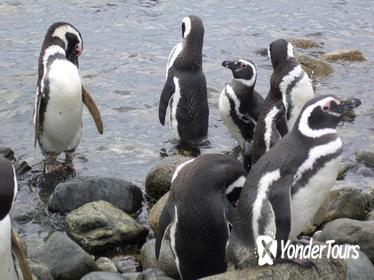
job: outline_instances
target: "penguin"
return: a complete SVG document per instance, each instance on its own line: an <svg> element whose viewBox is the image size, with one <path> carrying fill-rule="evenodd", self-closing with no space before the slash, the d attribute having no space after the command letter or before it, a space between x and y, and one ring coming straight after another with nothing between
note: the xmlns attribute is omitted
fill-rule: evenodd
<svg viewBox="0 0 374 280"><path fill-rule="evenodd" d="M274 70L270 80L270 90L263 104L263 109L257 123L254 134L252 152L252 165L277 142L279 138L282 137L291 130L298 116L306 101L314 97L314 94L311 82L307 74L302 68L295 58L292 44L284 39L279 39L270 44L268 50L268 54Z"/></svg>
<svg viewBox="0 0 374 280"><path fill-rule="evenodd" d="M230 133L244 151L245 142L250 143L253 138L254 129L260 114L264 100L261 95L254 90L257 76L257 70L255 65L251 60L240 59L235 61L224 61L221 65L231 70L234 78L225 86L220 95L219 102L219 110L221 118Z"/></svg>
<svg viewBox="0 0 374 280"><path fill-rule="evenodd" d="M160 216L159 227L156 233L156 258L159 258L161 243L170 230L170 242L180 276L182 280L196 279L224 272L228 268L225 259L225 249L229 234L230 214L240 194L241 189L245 181L246 172L241 163L231 156L215 154L204 154L177 167L173 175L169 198Z"/></svg>
<svg viewBox="0 0 374 280"><path fill-rule="evenodd" d="M160 97L159 106L159 121L164 126L167 110L169 107L169 120L174 137L182 144L189 146L209 146L211 142L207 141L208 129L209 109L208 105L206 80L202 68L202 52L204 32L204 28L202 20L198 16L191 15L183 19L182 28L182 41L174 47L168 59L166 71L166 80Z"/></svg>
<svg viewBox="0 0 374 280"><path fill-rule="evenodd" d="M241 269L256 262L256 250L259 251L256 245L257 238L264 235L276 240L280 249L280 242L294 241L314 216L331 189L337 177L343 144L337 132L336 128L344 113L360 105L360 100L354 99L343 101L331 95L327 95L312 98L306 103L293 128L286 136L282 138L265 154L258 161L252 168L248 175L237 206L232 226L232 230L228 244L227 259ZM300 264L307 264L299 260L288 260ZM279 249L276 255L279 259L280 253Z"/></svg>
<svg viewBox="0 0 374 280"><path fill-rule="evenodd" d="M35 147L37 141L46 158L45 163L45 172L50 173L62 170L62 166L57 160L57 156L64 152L66 157L65 164L66 168L74 171L73 162L73 158L74 152L80 142L82 126L82 104L86 105L94 119L95 123L100 134L103 134L103 125L100 113L92 97L82 85L78 67L79 67L78 58L81 54L83 50L83 41L80 33L73 25L63 22L58 22L51 25L47 31L42 47L39 58L38 69L38 77L34 113L35 137Z"/></svg>
<svg viewBox="0 0 374 280"><path fill-rule="evenodd" d="M22 272L24 280L32 280L31 270L30 269L24 253L11 229L11 222L9 214L17 193L18 187L15 172L11 162L7 159L0 157L0 235L0 267L1 279L17 280L19 279L13 258L12 249L15 254Z"/></svg>

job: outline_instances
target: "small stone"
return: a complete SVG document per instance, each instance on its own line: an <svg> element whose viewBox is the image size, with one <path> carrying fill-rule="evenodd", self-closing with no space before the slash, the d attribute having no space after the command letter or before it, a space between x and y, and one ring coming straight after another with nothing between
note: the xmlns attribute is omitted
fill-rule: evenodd
<svg viewBox="0 0 374 280"><path fill-rule="evenodd" d="M332 52L326 53L321 56L321 59L330 62L335 62L340 60L344 61L348 61L352 62L357 61L366 61L366 59L362 52L358 50L339 50Z"/></svg>
<svg viewBox="0 0 374 280"><path fill-rule="evenodd" d="M157 232L159 221L159 219L163 210L165 206L169 196L169 192L167 192L163 197L158 200L156 204L152 207L149 213L149 224L153 231L156 232Z"/></svg>
<svg viewBox="0 0 374 280"><path fill-rule="evenodd" d="M143 195L141 189L130 182L125 181L121 179L100 177L77 177L72 180L66 181L58 184L51 196L49 200L48 206L51 211L64 213L69 212L89 202L103 200L108 202L128 213L132 214L136 212L141 208Z"/></svg>
<svg viewBox="0 0 374 280"><path fill-rule="evenodd" d="M21 161L23 162L16 162L15 165L15 169L17 176L21 176L25 174L32 169L28 164L26 161Z"/></svg>
<svg viewBox="0 0 374 280"><path fill-rule="evenodd" d="M303 49L316 48L320 48L321 46L320 44L310 39L303 38L301 39L294 39L290 40L290 41L293 46L293 47Z"/></svg>
<svg viewBox="0 0 374 280"><path fill-rule="evenodd" d="M14 156L14 151L12 149L5 147L0 147L0 156L2 156L10 160L14 160L15 159Z"/></svg>
<svg viewBox="0 0 374 280"><path fill-rule="evenodd" d="M115 207L111 204L105 201L97 201L88 203L69 213L66 217L66 231L73 240L74 240L88 252L93 253L102 252L111 249L115 246L124 246L130 244L142 244L144 241L147 234L148 230L137 222L130 216L121 210Z"/></svg>
<svg viewBox="0 0 374 280"><path fill-rule="evenodd" d="M337 179L338 180L343 180L345 177L347 172L352 168L353 164L352 164L348 162L341 162L339 168Z"/></svg>
<svg viewBox="0 0 374 280"><path fill-rule="evenodd" d="M109 258L105 257L100 257L97 261L96 259L96 263L99 269L102 271L108 272L112 272L116 273L118 272L116 267L115 265Z"/></svg>
<svg viewBox="0 0 374 280"><path fill-rule="evenodd" d="M142 273L136 272L138 273L133 272L131 273L123 273L122 275L125 280L137 280L138 276Z"/></svg>
<svg viewBox="0 0 374 280"><path fill-rule="evenodd" d="M372 211L368 213L366 220L369 221L374 221L374 210L370 210Z"/></svg>
<svg viewBox="0 0 374 280"><path fill-rule="evenodd" d="M117 256L112 259L112 260L114 264L119 272L124 273L136 272L140 270L141 266L139 262L135 257L131 256Z"/></svg>
<svg viewBox="0 0 374 280"><path fill-rule="evenodd" d="M315 58L305 55L300 55L296 57L298 61L304 70L308 75L311 79L317 78L318 79L327 77L334 73L334 70L332 66L326 62L319 59Z"/></svg>
<svg viewBox="0 0 374 280"><path fill-rule="evenodd" d="M54 279L49 268L49 267L44 264L38 262L34 260L32 260L28 262L33 275L38 279L36 280L54 280Z"/></svg>
<svg viewBox="0 0 374 280"><path fill-rule="evenodd" d="M137 280L171 280L172 278L167 277L164 272L156 268L151 268L144 270L137 278Z"/></svg>
<svg viewBox="0 0 374 280"><path fill-rule="evenodd" d="M91 272L80 279L83 280L124 280L124 279L120 274L112 272Z"/></svg>
<svg viewBox="0 0 374 280"><path fill-rule="evenodd" d="M374 152L367 150L363 150L356 153L356 160L361 163L365 164L367 167L372 168L374 169Z"/></svg>
<svg viewBox="0 0 374 280"><path fill-rule="evenodd" d="M178 155L173 155L175 156L170 156L163 159L154 166L149 172L146 178L145 184L145 188L147 195L156 200L162 197L165 193L169 191L172 177L177 166L181 164L186 161L191 159L191 157L186 157Z"/></svg>
<svg viewBox="0 0 374 280"><path fill-rule="evenodd" d="M90 272L98 270L97 266L93 259L81 248L65 234L61 232L56 232L51 235L46 244L41 251L37 258L41 263L45 264L49 267L53 277L57 280L80 280L85 275Z"/></svg>
<svg viewBox="0 0 374 280"><path fill-rule="evenodd" d="M268 56L268 49L266 48L260 48L259 50L258 48L255 52L256 55L257 53L257 55L265 57Z"/></svg>

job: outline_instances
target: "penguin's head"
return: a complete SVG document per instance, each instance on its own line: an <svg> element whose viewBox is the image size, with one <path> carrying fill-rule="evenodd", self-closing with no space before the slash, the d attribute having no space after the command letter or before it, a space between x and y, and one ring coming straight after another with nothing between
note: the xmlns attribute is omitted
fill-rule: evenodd
<svg viewBox="0 0 374 280"><path fill-rule="evenodd" d="M241 192L246 180L245 173L245 172L240 169L237 170L242 172L238 173L236 177L231 178L231 182L230 180L226 185L225 194L229 202L234 206L235 206L239 199Z"/></svg>
<svg viewBox="0 0 374 280"><path fill-rule="evenodd" d="M204 34L204 26L202 21L199 17L192 15L191 15L184 18L182 24L181 29L182 27L182 36L183 40L187 41L200 42L202 43Z"/></svg>
<svg viewBox="0 0 374 280"><path fill-rule="evenodd" d="M257 75L257 70L254 63L252 61L243 59L238 59L240 60L230 61L226 61L222 62L222 66L223 66L231 70L234 78L240 81L249 86L254 86L256 81Z"/></svg>
<svg viewBox="0 0 374 280"><path fill-rule="evenodd" d="M336 133L336 128L339 122L342 120L342 116L349 111L361 105L361 100L354 98L348 99L343 101L332 95L324 95L313 98L306 103L295 126L304 136L315 138L328 134Z"/></svg>
<svg viewBox="0 0 374 280"><path fill-rule="evenodd" d="M46 39L51 41L51 42L60 46L65 50L66 56L67 59L78 66L78 57L82 54L83 50L83 41L80 32L72 25L68 23L64 22L56 22L50 26L47 32Z"/></svg>
<svg viewBox="0 0 374 280"><path fill-rule="evenodd" d="M11 163L8 159L0 157L0 176L1 180L0 181L0 220L3 220L9 213L16 196L18 187L15 172L13 167Z"/></svg>
<svg viewBox="0 0 374 280"><path fill-rule="evenodd" d="M294 58L294 54L293 47L291 43L284 39L279 39L275 41L274 41L269 45L268 50L268 54L269 58L271 61L274 69L278 67L277 66L287 62L290 58Z"/></svg>

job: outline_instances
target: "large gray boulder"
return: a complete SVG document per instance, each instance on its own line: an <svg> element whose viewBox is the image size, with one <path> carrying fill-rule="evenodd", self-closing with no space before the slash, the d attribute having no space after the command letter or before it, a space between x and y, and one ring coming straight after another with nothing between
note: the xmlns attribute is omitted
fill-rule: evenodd
<svg viewBox="0 0 374 280"><path fill-rule="evenodd" d="M192 159L191 157L187 157L178 155L173 155L163 159L159 162L151 169L147 175L145 183L145 188L147 195L156 200L162 197L165 193L169 191L172 177L177 166L188 160Z"/></svg>
<svg viewBox="0 0 374 280"><path fill-rule="evenodd" d="M121 179L100 177L76 177L74 179L64 182L58 184L51 196L49 200L48 206L51 211L64 213L69 212L89 202L103 200L109 202L115 206L130 214L134 213L140 209L142 205L142 192L139 187L131 183Z"/></svg>
<svg viewBox="0 0 374 280"><path fill-rule="evenodd" d="M102 252L115 246L124 246L130 244L142 244L144 241L148 231L145 227L141 225L130 216L121 210L115 207L111 204L105 201L97 201L88 203L69 213L66 217L66 231L70 237L74 240L87 251L91 253L98 252Z"/></svg>
<svg viewBox="0 0 374 280"><path fill-rule="evenodd" d="M149 213L149 219L148 217L149 224L153 231L156 232L157 232L158 228L159 220L163 210L169 197L169 193L168 191L165 195L160 198L157 202L151 209Z"/></svg>
<svg viewBox="0 0 374 280"><path fill-rule="evenodd" d="M374 277L374 267L373 265L366 255L361 251L359 251L359 255L357 259L350 257L347 261L347 271L345 279L348 280L360 280L373 279Z"/></svg>
<svg viewBox="0 0 374 280"><path fill-rule="evenodd" d="M356 160L361 163L365 164L366 166L374 169L374 152L372 151L367 150L363 150L356 153Z"/></svg>
<svg viewBox="0 0 374 280"><path fill-rule="evenodd" d="M334 73L334 70L332 66L328 63L319 59L311 57L311 56L304 55L300 55L296 57L305 72L307 73L310 78L316 78L318 79L327 77Z"/></svg>
<svg viewBox="0 0 374 280"><path fill-rule="evenodd" d="M111 272L91 272L80 279L83 280L124 280L125 278L120 275L122 274Z"/></svg>
<svg viewBox="0 0 374 280"><path fill-rule="evenodd" d="M56 232L51 235L46 244L41 251L37 258L40 262L48 266L55 280L80 280L85 275L90 272L98 270L95 261L80 247L65 234L61 232Z"/></svg>
<svg viewBox="0 0 374 280"><path fill-rule="evenodd" d="M319 241L334 240L339 244L346 244L359 245L361 250L365 253L370 260L374 263L374 221L360 221L349 219L344 218L335 220L325 225L322 230L318 238Z"/></svg>

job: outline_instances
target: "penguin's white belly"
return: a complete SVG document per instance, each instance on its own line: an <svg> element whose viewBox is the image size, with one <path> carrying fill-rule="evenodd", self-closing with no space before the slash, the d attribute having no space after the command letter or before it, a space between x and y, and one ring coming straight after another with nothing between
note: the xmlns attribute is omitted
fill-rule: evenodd
<svg viewBox="0 0 374 280"><path fill-rule="evenodd" d="M43 131L41 137L41 143L44 150L48 152L53 152L60 153L64 151L74 149L80 141L82 121L82 87L78 69L71 63L64 60L57 60L52 64L48 74L49 84L49 97L45 114L43 126Z"/></svg>
<svg viewBox="0 0 374 280"><path fill-rule="evenodd" d="M4 218L4 219L0 221L0 278L10 280L18 280L14 267L14 262L11 253L11 224L9 215Z"/></svg>
<svg viewBox="0 0 374 280"><path fill-rule="evenodd" d="M291 199L291 229L289 237L290 240L294 240L304 229L307 224L312 220L331 189L337 177L341 158L340 156L326 163L314 176L309 179L308 183L297 192Z"/></svg>
<svg viewBox="0 0 374 280"><path fill-rule="evenodd" d="M303 107L308 100L314 97L314 94L311 82L307 74L305 73L302 79L298 82L296 84L292 90L290 94L293 107L290 118L288 122L288 127L289 131L293 129L292 128L298 117Z"/></svg>
<svg viewBox="0 0 374 280"><path fill-rule="evenodd" d="M179 80L177 77L174 77L175 92L169 102L169 115L170 119L169 121L174 137L178 140L180 140L180 138L178 130L178 121L176 117L177 113L178 106L181 95L180 91Z"/></svg>
<svg viewBox="0 0 374 280"><path fill-rule="evenodd" d="M244 138L243 138L239 129L232 119L230 113L230 108L231 110L229 99L226 94L226 92L224 88L220 96L218 105L219 109L220 116L225 125L233 137L239 144L243 149L244 143Z"/></svg>

